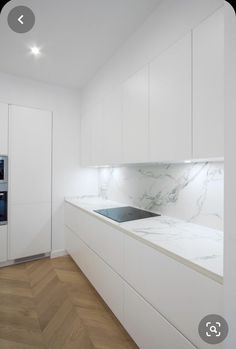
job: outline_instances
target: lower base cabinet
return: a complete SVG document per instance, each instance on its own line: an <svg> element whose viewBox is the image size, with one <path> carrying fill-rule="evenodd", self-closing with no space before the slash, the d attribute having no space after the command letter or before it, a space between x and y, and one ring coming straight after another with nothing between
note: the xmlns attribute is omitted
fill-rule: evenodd
<svg viewBox="0 0 236 349"><path fill-rule="evenodd" d="M166 320L149 304L139 295L109 266L83 241L79 237L76 233L66 226L65 229L67 251L95 288L137 344L140 349L192 349L196 348Z"/></svg>
<svg viewBox="0 0 236 349"><path fill-rule="evenodd" d="M116 228L109 225L89 213L86 213L81 209L67 203L65 213L65 227L67 250L71 256L137 344L140 349L210 349L212 345L206 343L199 337L198 326L202 318L209 314L217 314L222 315L223 288L221 284L158 251L127 235ZM214 345L214 349L223 349L223 343Z"/></svg>
<svg viewBox="0 0 236 349"><path fill-rule="evenodd" d="M5 262L7 259L7 225L4 225L0 226L0 262Z"/></svg>
<svg viewBox="0 0 236 349"><path fill-rule="evenodd" d="M192 349L196 348L182 335L149 304L129 286L125 284L124 301L124 326L128 332L141 349Z"/></svg>
<svg viewBox="0 0 236 349"><path fill-rule="evenodd" d="M123 301L124 283L121 277L117 274L94 252L71 230L66 226L66 238L67 250L76 263L84 273L89 280L110 308L122 324L123 322Z"/></svg>

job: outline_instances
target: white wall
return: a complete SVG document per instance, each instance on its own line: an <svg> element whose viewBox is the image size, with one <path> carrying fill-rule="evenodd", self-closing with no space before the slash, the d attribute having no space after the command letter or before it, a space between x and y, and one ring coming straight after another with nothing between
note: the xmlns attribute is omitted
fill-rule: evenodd
<svg viewBox="0 0 236 349"><path fill-rule="evenodd" d="M0 73L0 101L5 103L16 104L49 110L53 112L54 123L53 124L53 216L52 251L64 250L64 215L63 202L65 196L72 196L85 193L86 192L90 193L97 192L97 188L95 176L92 177L95 182L95 186L90 173L96 170L84 170L80 173L79 164L79 128L80 124L79 115L79 101L78 94L75 90L71 90L45 84L31 80L20 78L5 74ZM82 184L81 176L82 172L85 179ZM89 182L86 178L90 178Z"/></svg>
<svg viewBox="0 0 236 349"><path fill-rule="evenodd" d="M81 102L82 113L85 113L87 107L98 102L101 98L107 94L119 84L146 64L179 39L186 33L215 11L215 10L223 5L224 0L163 0L153 13L143 24L138 31L136 31L110 60L88 84L82 89Z"/></svg>

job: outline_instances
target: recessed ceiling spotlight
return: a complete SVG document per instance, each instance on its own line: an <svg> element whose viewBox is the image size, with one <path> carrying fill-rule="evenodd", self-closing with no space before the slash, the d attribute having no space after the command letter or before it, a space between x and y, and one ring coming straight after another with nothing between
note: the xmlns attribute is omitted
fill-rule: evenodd
<svg viewBox="0 0 236 349"><path fill-rule="evenodd" d="M32 55L36 56L40 56L41 52L41 49L40 48L36 46L32 46L30 49Z"/></svg>

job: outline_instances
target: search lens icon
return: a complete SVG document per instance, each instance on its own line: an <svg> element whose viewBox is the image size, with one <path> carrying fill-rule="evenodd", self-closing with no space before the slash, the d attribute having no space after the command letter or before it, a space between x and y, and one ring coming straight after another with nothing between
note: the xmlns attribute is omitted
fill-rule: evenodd
<svg viewBox="0 0 236 349"><path fill-rule="evenodd" d="M226 320L221 316L217 314L210 314L206 316L200 321L198 329L199 333L199 335L203 341L209 344L218 344L222 342L226 339L227 336L229 331L229 327Z"/></svg>
<svg viewBox="0 0 236 349"><path fill-rule="evenodd" d="M216 333L218 333L216 327L217 326L212 325L210 328L210 332L218 334Z"/></svg>

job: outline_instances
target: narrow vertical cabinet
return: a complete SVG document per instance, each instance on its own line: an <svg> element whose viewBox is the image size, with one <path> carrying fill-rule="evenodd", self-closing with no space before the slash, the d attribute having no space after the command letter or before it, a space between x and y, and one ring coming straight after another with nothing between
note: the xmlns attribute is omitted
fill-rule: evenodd
<svg viewBox="0 0 236 349"><path fill-rule="evenodd" d="M11 106L9 116L9 227L9 259L15 259L48 252L51 250L51 187L52 175L51 171L52 161L52 116L51 112L22 107L16 106Z"/></svg>
<svg viewBox="0 0 236 349"><path fill-rule="evenodd" d="M117 164L122 163L123 159L123 125L122 102L122 90L120 86L114 90L114 91L104 98L103 105L103 161L105 165L113 164Z"/></svg>
<svg viewBox="0 0 236 349"><path fill-rule="evenodd" d="M8 105L3 103L0 103L0 155L7 155L8 153Z"/></svg>
<svg viewBox="0 0 236 349"><path fill-rule="evenodd" d="M81 162L82 166L95 166L103 164L103 125L102 116L103 118L102 111L102 103L98 103L90 108L81 118Z"/></svg>
<svg viewBox="0 0 236 349"><path fill-rule="evenodd" d="M91 120L90 115L89 113L85 113L82 117L81 120L81 128L80 133L81 137L80 144L80 152L81 156L80 159L81 165L85 167L91 165Z"/></svg>
<svg viewBox="0 0 236 349"><path fill-rule="evenodd" d="M191 34L188 34L150 63L150 157L150 161L179 161L191 158L191 68Z"/></svg>
<svg viewBox="0 0 236 349"><path fill-rule="evenodd" d="M100 103L94 105L91 110L90 113L89 117L92 121L90 125L91 138L91 164L96 166L97 165L101 165L104 163L103 154L103 114L102 103L98 102Z"/></svg>
<svg viewBox="0 0 236 349"><path fill-rule="evenodd" d="M124 140L124 162L131 163L146 162L148 158L148 135L149 137L148 112L149 108L148 103L148 82L149 70L148 66L146 66L128 79L123 85L123 114L124 120L123 124Z"/></svg>
<svg viewBox="0 0 236 349"><path fill-rule="evenodd" d="M123 127L122 104L122 91L121 87L113 91L100 102L91 107L81 118L81 162L82 166L92 166L118 164L122 162L123 158Z"/></svg>
<svg viewBox="0 0 236 349"><path fill-rule="evenodd" d="M199 158L224 157L224 15L223 10L218 10L217 12L199 25L193 32L193 158Z"/></svg>

